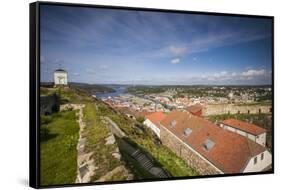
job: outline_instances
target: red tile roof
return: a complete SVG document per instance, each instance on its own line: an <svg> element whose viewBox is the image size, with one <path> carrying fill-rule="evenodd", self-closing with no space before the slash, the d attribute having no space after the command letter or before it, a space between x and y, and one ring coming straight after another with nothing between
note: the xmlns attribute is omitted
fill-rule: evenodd
<svg viewBox="0 0 281 190"><path fill-rule="evenodd" d="M150 112L142 111L136 111L130 108L124 107L115 107L115 109L124 114L129 114L137 118L138 117L145 117L145 116L150 114Z"/></svg>
<svg viewBox="0 0 281 190"><path fill-rule="evenodd" d="M187 112L182 112L173 110L159 123L164 127L170 131L185 143L188 145L218 168L225 173L241 173L245 167L248 162L250 158L266 150L266 148L250 140L245 137L240 135L221 128L214 124L209 121L197 116L195 116ZM216 144L209 150L207 150L202 146L207 139L212 141ZM186 128L190 128L192 131L190 135L186 136L183 133ZM171 125L172 121L176 121L176 124L172 127Z"/></svg>
<svg viewBox="0 0 281 190"><path fill-rule="evenodd" d="M163 120L166 116L163 112L155 112L151 114L146 116L146 119L148 119L158 127L159 122Z"/></svg>
<svg viewBox="0 0 281 190"><path fill-rule="evenodd" d="M197 112L202 111L203 107L199 104L197 104L187 107L187 111L188 111L192 113L196 113Z"/></svg>
<svg viewBox="0 0 281 190"><path fill-rule="evenodd" d="M252 124L238 120L234 119L228 119L221 122L222 123L226 125L230 126L234 128L239 129L248 133L250 133L254 135L259 135L266 132L266 130L262 128L257 126L257 125Z"/></svg>

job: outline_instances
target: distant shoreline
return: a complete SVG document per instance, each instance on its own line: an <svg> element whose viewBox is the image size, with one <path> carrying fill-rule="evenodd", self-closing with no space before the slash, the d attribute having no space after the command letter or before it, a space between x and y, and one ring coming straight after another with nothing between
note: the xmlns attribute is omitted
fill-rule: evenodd
<svg viewBox="0 0 281 190"><path fill-rule="evenodd" d="M70 84L76 84L93 85L110 87L115 86L139 86L164 87L272 87L272 84L240 84L242 85L236 84L118 84L114 83L110 84L111 83L106 84L102 83L92 83L74 82L70 82ZM42 86L51 85L55 84L52 82L40 82L41 87Z"/></svg>

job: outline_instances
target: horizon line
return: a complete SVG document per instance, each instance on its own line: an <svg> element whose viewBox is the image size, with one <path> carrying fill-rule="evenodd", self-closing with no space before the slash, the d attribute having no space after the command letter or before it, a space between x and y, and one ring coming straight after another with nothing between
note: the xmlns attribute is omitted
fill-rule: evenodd
<svg viewBox="0 0 281 190"><path fill-rule="evenodd" d="M132 86L272 86L272 84L138 84L120 83L98 83L80 82L75 82L71 81L67 83L78 83L92 85L115 85ZM52 81L40 81L40 85L42 83L55 83Z"/></svg>

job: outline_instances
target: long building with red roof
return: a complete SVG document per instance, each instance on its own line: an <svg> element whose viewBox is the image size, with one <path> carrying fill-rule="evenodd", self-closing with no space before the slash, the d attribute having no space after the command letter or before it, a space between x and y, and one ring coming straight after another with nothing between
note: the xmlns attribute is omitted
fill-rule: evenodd
<svg viewBox="0 0 281 190"><path fill-rule="evenodd" d="M264 146L266 145L266 130L256 125L242 121L234 119L230 118L232 119L223 120L225 121L220 122L220 126L223 128L239 134L244 136L261 145Z"/></svg>
<svg viewBox="0 0 281 190"><path fill-rule="evenodd" d="M167 146L178 155L186 160L189 165L198 171L202 175L253 172L258 172L270 167L272 160L271 154L265 147L246 137L237 133L222 128L203 118L193 115L186 111L177 111L175 110L171 112L161 120L159 125L160 129L160 138L163 144Z"/></svg>

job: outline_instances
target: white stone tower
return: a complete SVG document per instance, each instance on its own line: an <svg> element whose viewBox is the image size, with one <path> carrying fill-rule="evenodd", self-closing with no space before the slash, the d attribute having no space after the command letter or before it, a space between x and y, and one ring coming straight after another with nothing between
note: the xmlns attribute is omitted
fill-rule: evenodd
<svg viewBox="0 0 281 190"><path fill-rule="evenodd" d="M67 85L68 83L67 76L67 72L65 70L61 69L58 69L54 71L54 84L57 85Z"/></svg>

